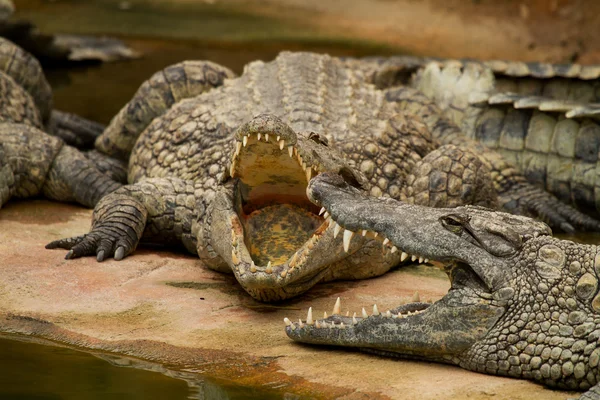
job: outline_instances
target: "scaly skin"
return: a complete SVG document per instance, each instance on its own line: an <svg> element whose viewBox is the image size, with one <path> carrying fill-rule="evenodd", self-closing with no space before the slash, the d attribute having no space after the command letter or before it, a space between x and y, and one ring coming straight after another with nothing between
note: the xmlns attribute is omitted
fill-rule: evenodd
<svg viewBox="0 0 600 400"><path fill-rule="evenodd" d="M448 209L428 209L387 199L372 199L334 174L322 174L311 181L307 192L311 200L325 208L334 222L347 232L368 231L367 236L377 233L385 248L443 263L452 287L445 296L432 304L416 301L382 313L376 307L370 316L363 310L362 317L344 317L339 314L340 304L336 303L333 316L315 321L310 310L306 320L294 323L285 318L287 335L294 340L305 343L354 347L379 354L453 364L473 371L533 380L552 387L574 390L590 390L581 398L598 399L600 348L600 295L598 288L600 257L597 246L580 244L553 238L549 227L535 220L471 206Z"/></svg>
<svg viewBox="0 0 600 400"><path fill-rule="evenodd" d="M365 237L345 247L336 227L326 222L304 193L309 179L322 172L334 172L378 197L383 195L427 205L454 206L468 203L492 206L497 205L497 187L518 197L516 190L527 182L496 156L497 164L487 162L476 152L452 145L439 146L420 117L404 113L401 101L387 102L385 93L364 82L364 76L331 57L305 53L282 53L271 63L251 62L241 77L232 80L227 69L206 62L185 62L155 74L120 112L96 143L100 151L129 159L129 185L102 199L93 217L93 229L88 235L55 241L47 247L70 249L67 258L95 255L100 262L109 256L118 259L132 253L140 241L178 243L199 256L205 265L219 271L233 273L243 288L257 300L274 301L298 295L319 282L335 279L360 279L382 274L400 262L400 254L382 254L377 243ZM599 229L598 222L565 207L563 215L556 212L549 217L555 225L570 229L572 223L583 228ZM540 203L553 211L556 200L547 195ZM427 115L433 106L429 101L422 109ZM537 211L526 205L516 211ZM191 88L184 78L193 76ZM548 217L544 208L537 215Z"/></svg>
<svg viewBox="0 0 600 400"><path fill-rule="evenodd" d="M600 166L600 126L598 120L600 113L600 65L583 66L575 64L558 65L554 64L493 61L483 62L427 59L412 57L362 59L358 64L376 85L382 88L403 85L419 89L437 104L447 117L460 127L466 137L484 144L500 153L506 161L517 167L529 182L554 194L565 203L570 204L591 215L597 216L600 209L600 179L595 172ZM356 60L347 60L348 65L357 65ZM447 143L444 137L436 137L443 143Z"/></svg>
<svg viewBox="0 0 600 400"><path fill-rule="evenodd" d="M85 154L70 146L57 137L49 135L42 131L44 110L50 111L51 103L51 92L39 65L30 55L8 41L0 38L0 207L12 197L25 198L41 195L60 201L75 201L92 208L101 197L122 185L110 177L123 178L121 163L117 162L95 152ZM62 132L68 132L73 138L77 138L76 131L83 119L65 114L52 113L54 124L64 126L68 122L75 132L64 128ZM94 126L88 122L86 126Z"/></svg>

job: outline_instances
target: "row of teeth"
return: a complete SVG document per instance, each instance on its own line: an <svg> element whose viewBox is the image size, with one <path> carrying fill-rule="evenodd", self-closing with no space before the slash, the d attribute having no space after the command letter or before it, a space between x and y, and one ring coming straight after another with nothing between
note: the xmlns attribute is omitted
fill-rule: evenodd
<svg viewBox="0 0 600 400"><path fill-rule="evenodd" d="M287 148L288 154L290 158L296 157L298 164L302 167L308 183L313 176L315 176L319 173L316 167L307 165L304 161L294 145L288 145ZM241 142L236 140L236 147L235 154L230 167L230 176L234 177L235 170L237 165L237 160L242 148L247 146L249 140L253 138L253 134L243 135ZM270 138L269 134L258 133L255 137L260 142L264 137L264 141L268 143ZM278 136L277 135L276 141L279 145L280 150L282 150L286 147L285 140Z"/></svg>
<svg viewBox="0 0 600 400"><path fill-rule="evenodd" d="M296 327L303 328L305 324L308 325L313 325L317 328L337 328L344 329L346 325L342 322L337 326L333 321L329 323L323 320L328 318L327 312L324 312L323 319L321 321L313 319L312 307L309 308L305 322L303 322L300 318L297 324L293 323L289 318L285 317L284 322L286 326L290 326L293 331ZM409 311L405 314L395 314L388 310L382 313L379 311L377 306L375 303L373 306L372 316L380 316L384 318L400 319L405 318L422 313L424 310ZM333 309L332 315L341 315L341 300L338 296ZM413 295L412 302L415 303L420 302L420 297L418 291ZM369 315L363 306L361 313L362 320L363 319L369 318ZM352 317L352 325L357 325L358 323L357 315L355 312ZM348 310L345 315L346 317L350 317L350 313ZM432 304L433 300L429 299L427 303Z"/></svg>
<svg viewBox="0 0 600 400"><path fill-rule="evenodd" d="M350 243L356 232L342 228L329 214L323 206L318 214L321 215L329 222L329 224L334 226L333 234L335 239L342 229L344 229L343 236L343 247L345 252L349 252ZM417 261L420 263L425 263L429 262L429 259L402 251L398 249L395 245L388 246L391 241L387 238L381 236L383 248L387 250L391 253L401 252L400 257L401 263L410 257L412 262ZM362 230L360 235L364 237L368 235L373 238L378 238L380 233L364 230Z"/></svg>

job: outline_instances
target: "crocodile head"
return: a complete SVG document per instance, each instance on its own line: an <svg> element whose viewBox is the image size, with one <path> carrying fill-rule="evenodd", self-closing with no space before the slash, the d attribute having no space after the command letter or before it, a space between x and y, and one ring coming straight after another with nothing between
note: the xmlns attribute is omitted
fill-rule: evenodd
<svg viewBox="0 0 600 400"><path fill-rule="evenodd" d="M344 248L339 232L307 197L306 188L312 178L324 172L331 172L353 187L361 187L366 180L342 155L329 146L325 137L313 132L296 132L278 118L271 115L259 115L236 130L228 175L221 184L214 201L210 226L210 244L221 260L226 262L225 269L230 269L247 292L257 299L264 301L274 301L294 296L305 291L319 281L335 278L336 270L349 270L359 262L366 262L371 258L364 250L364 243L372 240L364 238ZM397 257L381 256L379 262L389 268L397 261Z"/></svg>
<svg viewBox="0 0 600 400"><path fill-rule="evenodd" d="M475 371L533 379L560 387L585 389L596 383L600 351L596 348L600 333L600 297L598 293L596 247L553 238L550 230L545 224L526 218L476 207L460 207L453 209L434 209L408 205L389 199L370 199L334 175L324 174L311 181L308 189L309 197L317 204L324 206L334 220L346 230L375 232L403 252L442 262L452 285L446 296L431 304L416 301L382 313L375 306L372 314L352 317L339 315L339 303L334 308L334 315L321 320L313 320L311 309L306 320L294 323L286 319L286 333L294 340L306 343L356 347L369 351L402 357L416 358L456 364Z"/></svg>

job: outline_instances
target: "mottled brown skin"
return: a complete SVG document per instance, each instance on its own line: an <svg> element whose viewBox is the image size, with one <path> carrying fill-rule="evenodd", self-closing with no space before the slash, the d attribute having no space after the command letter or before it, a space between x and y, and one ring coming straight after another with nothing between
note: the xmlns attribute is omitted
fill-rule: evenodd
<svg viewBox="0 0 600 400"><path fill-rule="evenodd" d="M528 63L495 61L482 62L427 59L411 57L361 59L361 68L378 87L385 88L401 85L415 87L436 103L444 114L460 127L465 136L492 148L521 172L529 182L554 194L562 201L596 217L600 206L600 177L595 171L599 167L600 141L600 66L594 65ZM444 137L435 137L443 143L447 143ZM347 60L353 66L355 60Z"/></svg>
<svg viewBox="0 0 600 400"><path fill-rule="evenodd" d="M598 247L552 238L549 227L532 219L471 206L443 209L424 208L388 199L372 199L333 174L321 174L310 182L308 194L312 201L326 209L331 219L343 229L358 232L362 230L377 233L379 239L403 252L435 261L442 265L450 280L451 288L444 297L434 302L423 302L416 296L412 302L388 311L374 307L373 312L342 316L337 302L332 316L315 320L311 309L305 319L294 323L286 318L286 334L295 341L314 344L352 347L382 355L446 363L482 373L532 380L552 387L586 391L580 399L600 399L600 295L598 282L600 278L600 253Z"/></svg>
<svg viewBox="0 0 600 400"><path fill-rule="evenodd" d="M120 112L96 143L101 151L129 159L129 185L102 199L95 212L92 232L77 239L55 241L48 246L71 249L66 258L95 255L99 261L112 256L119 260L132 252L140 241L180 243L214 270L233 273L246 291L260 301L275 301L298 295L318 282L335 279L359 279L382 274L400 262L400 254L382 252L379 244L366 237L356 238L345 252L335 226L326 222L304 195L308 179L322 172L334 172L376 196L387 196L425 205L452 206L468 203L496 206L498 187L506 197L525 180L497 155L483 147L465 148L456 126L442 117L431 102L423 100L419 116L398 99L366 83L364 74L331 57L305 53L282 53L271 63L249 63L241 77L232 80L230 71L211 63L189 62L171 67L154 75ZM568 215L550 219L557 225L569 230L570 222L597 229L597 223L565 207ZM457 143L441 147L426 124L437 117L439 130L456 133ZM197 86L191 90L185 82L192 75ZM536 212L525 205L517 211ZM556 200L542 191L547 202ZM277 239L267 246L265 238Z"/></svg>
<svg viewBox="0 0 600 400"><path fill-rule="evenodd" d="M110 177L119 177L120 163L109 160L106 156L90 153L89 156L66 144L58 137L49 135L43 131L44 115L50 116L51 100L50 88L36 60L27 53L8 41L0 38L0 207L12 197L25 198L42 195L53 200L77 202L88 207L93 207L101 197L122 185ZM83 120L73 116L71 126L76 128ZM74 137L77 137L77 131L64 130ZM53 120L55 125L65 118L60 116ZM100 164L107 173L95 167Z"/></svg>

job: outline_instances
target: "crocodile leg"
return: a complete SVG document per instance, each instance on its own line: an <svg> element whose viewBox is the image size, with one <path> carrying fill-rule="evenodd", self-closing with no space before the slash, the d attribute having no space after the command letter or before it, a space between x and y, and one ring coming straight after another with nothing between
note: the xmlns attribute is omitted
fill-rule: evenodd
<svg viewBox="0 0 600 400"><path fill-rule="evenodd" d="M101 135L105 128L102 124L86 119L74 114L55 110L53 110L49 121L46 128L47 132L62 139L68 144L79 149L93 149L96 138Z"/></svg>
<svg viewBox="0 0 600 400"><path fill-rule="evenodd" d="M95 166L95 168L109 177L113 180L124 184L127 183L128 163L125 161L110 157L101 153L96 150L91 150L83 153L88 160Z"/></svg>
<svg viewBox="0 0 600 400"><path fill-rule="evenodd" d="M101 197L119 187L119 184L97 170L93 164L80 152L76 149L66 145L62 141L28 125L6 123L0 125L0 144L2 148L0 154L0 187L1 205L8 201L10 197L26 198L42 194L51 199L62 201L75 201L92 208Z"/></svg>
<svg viewBox="0 0 600 400"><path fill-rule="evenodd" d="M96 147L99 151L117 158L126 159L131 151L138 137L153 119L161 115L173 105L183 99L197 96L211 89L222 85L225 79L235 77L234 73L227 68L208 61L185 61L166 68L156 73L148 80L143 83L134 96L119 112L113 119L102 135L96 139Z"/></svg>
<svg viewBox="0 0 600 400"><path fill-rule="evenodd" d="M192 232L198 211L204 209L202 205L203 196L199 195L197 184L173 178L157 179L146 179L140 183L124 186L101 199L94 210L91 231L85 235L53 241L45 247L49 249L62 248L70 250L66 257L68 259L96 255L98 262L110 257L120 260L134 251L140 241L161 244L182 244L189 252L196 253L196 239Z"/></svg>
<svg viewBox="0 0 600 400"><path fill-rule="evenodd" d="M445 117L440 109L426 96L415 89L404 87L400 87L386 91L386 99L398 102L406 112L421 117L424 122L430 130L434 139L463 148L467 148L476 153L484 164L490 169L495 188L499 197L499 202L507 211L531 216L546 221L553 227L569 232L575 229L592 230L600 230L600 222L568 205L564 205L553 195L534 185L530 184L516 168L504 159L502 155L480 143L465 136L462 132L449 118ZM561 208L558 212L554 211L557 207Z"/></svg>

